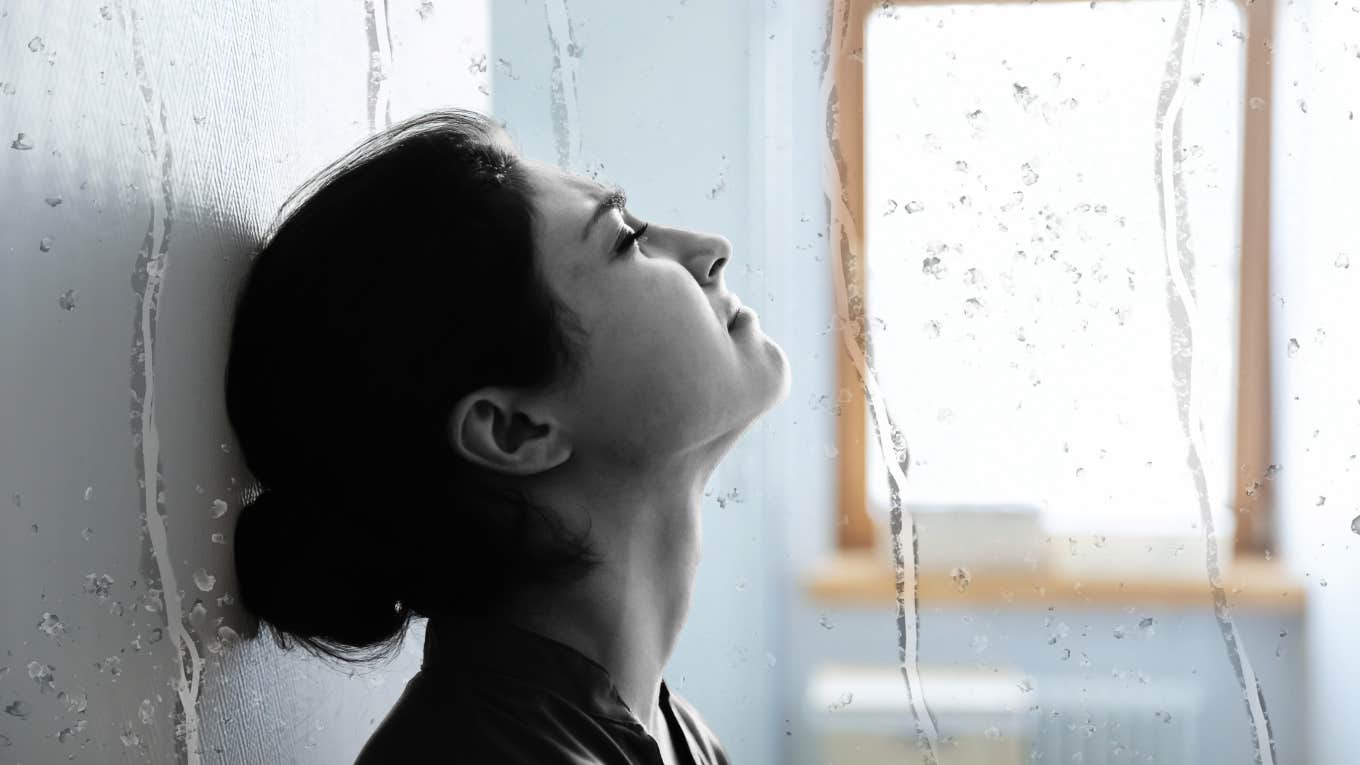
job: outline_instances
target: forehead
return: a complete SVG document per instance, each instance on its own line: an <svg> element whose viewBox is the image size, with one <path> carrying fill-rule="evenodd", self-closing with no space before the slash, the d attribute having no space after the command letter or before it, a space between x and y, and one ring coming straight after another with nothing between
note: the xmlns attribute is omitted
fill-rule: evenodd
<svg viewBox="0 0 1360 765"><path fill-rule="evenodd" d="M532 160L525 160L534 189L534 203L539 216L539 232L541 249L549 256L561 256L580 251L586 244L582 239L582 231L600 202L609 193L606 188L593 180L564 171L556 166Z"/></svg>
<svg viewBox="0 0 1360 765"><path fill-rule="evenodd" d="M565 213L575 212L587 216L593 211L598 203L609 192L606 187L590 179L563 170L557 166L528 159L525 163L529 169L532 182L541 205Z"/></svg>

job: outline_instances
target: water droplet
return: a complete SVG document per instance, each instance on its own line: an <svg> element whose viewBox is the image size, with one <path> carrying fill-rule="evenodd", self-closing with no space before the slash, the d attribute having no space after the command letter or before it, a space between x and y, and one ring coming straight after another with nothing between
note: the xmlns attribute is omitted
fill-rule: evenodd
<svg viewBox="0 0 1360 765"><path fill-rule="evenodd" d="M1145 617L1140 620L1139 625L1140 632L1146 637L1152 637L1155 633L1155 619L1152 617Z"/></svg>
<svg viewBox="0 0 1360 765"><path fill-rule="evenodd" d="M228 511L228 504L223 500L219 498L214 500L212 504L212 508L210 512L212 519L220 518Z"/></svg>
<svg viewBox="0 0 1360 765"><path fill-rule="evenodd" d="M17 700L5 707L5 712L14 717L21 719L25 719L31 714L32 708L30 704L22 700Z"/></svg>
<svg viewBox="0 0 1360 765"><path fill-rule="evenodd" d="M1319 507L1324 505L1326 501L1326 497L1321 495L1317 499L1315 506Z"/></svg>
<svg viewBox="0 0 1360 765"><path fill-rule="evenodd" d="M927 335L932 339L940 337L942 326L937 320L930 320L924 327Z"/></svg>
<svg viewBox="0 0 1360 765"><path fill-rule="evenodd" d="M43 40L39 36L35 36L28 42L28 49L32 52L40 52L45 48Z"/></svg>
<svg viewBox="0 0 1360 765"><path fill-rule="evenodd" d="M962 172L966 172L969 166L967 162L963 160L959 160L955 162L955 167L956 171Z"/></svg>
<svg viewBox="0 0 1360 765"><path fill-rule="evenodd" d="M1319 583L1321 587L1325 588L1329 585L1328 584L1326 579L1320 579Z"/></svg>
<svg viewBox="0 0 1360 765"><path fill-rule="evenodd" d="M433 0L423 0L419 7L417 8L417 12L422 21L427 19L433 13L434 9Z"/></svg>
<svg viewBox="0 0 1360 765"><path fill-rule="evenodd" d="M85 575L83 589L86 593L95 595L101 599L107 598L114 582L113 578L107 574L99 574L92 573Z"/></svg>
<svg viewBox="0 0 1360 765"><path fill-rule="evenodd" d="M1351 521L1351 529L1353 533L1360 534L1360 515L1358 515Z"/></svg>
<svg viewBox="0 0 1360 765"><path fill-rule="evenodd" d="M66 706L68 711L79 714L84 713L88 707L88 699L85 693L80 691L68 694L67 692L63 691L58 693L58 699L62 701Z"/></svg>
<svg viewBox="0 0 1360 765"><path fill-rule="evenodd" d="M1038 181L1039 177L1032 167L1028 162L1021 165L1021 180L1024 185L1033 185Z"/></svg>
<svg viewBox="0 0 1360 765"><path fill-rule="evenodd" d="M120 739L125 747L135 747L139 746L141 742L140 738L132 729L131 724L125 724L120 735Z"/></svg>
<svg viewBox="0 0 1360 765"><path fill-rule="evenodd" d="M106 670L114 677L121 675L121 658L117 656L110 656L103 661L98 667L101 672Z"/></svg>
<svg viewBox="0 0 1360 765"><path fill-rule="evenodd" d="M218 544L225 544L225 536L220 532L215 532L211 534L211 542Z"/></svg>
<svg viewBox="0 0 1360 765"><path fill-rule="evenodd" d="M58 299L59 306L66 311L73 311L76 305L76 301L75 297L76 293L76 289L67 289Z"/></svg>
<svg viewBox="0 0 1360 765"><path fill-rule="evenodd" d="M93 536L93 531L91 527L87 527L82 530L81 534L83 538L87 541L91 540Z"/></svg>
<svg viewBox="0 0 1360 765"><path fill-rule="evenodd" d="M199 568L193 574L193 579L197 587L202 591L207 592L212 590L215 585L215 576L211 575L203 568Z"/></svg>
<svg viewBox="0 0 1360 765"><path fill-rule="evenodd" d="M66 627L55 614L48 612L44 612L41 619L37 624L37 628L48 636L53 638L66 633Z"/></svg>
<svg viewBox="0 0 1360 765"><path fill-rule="evenodd" d="M1287 349L1288 356L1292 358L1295 357L1299 350L1300 344L1296 338L1290 338Z"/></svg>
<svg viewBox="0 0 1360 765"><path fill-rule="evenodd" d="M1258 96L1254 96L1249 99L1249 108L1252 110L1259 110L1265 107L1266 103L1264 98Z"/></svg>
<svg viewBox="0 0 1360 765"><path fill-rule="evenodd" d="M102 18L106 20L112 20L112 11L109 6L105 5L100 7L99 12Z"/></svg>
<svg viewBox="0 0 1360 765"><path fill-rule="evenodd" d="M834 625L830 619L826 615L822 615L819 619L819 623L824 629L830 630L834 628Z"/></svg>
<svg viewBox="0 0 1360 765"><path fill-rule="evenodd" d="M989 647L989 638L984 635L974 635L970 641L970 646L975 653L982 653Z"/></svg>
<svg viewBox="0 0 1360 765"><path fill-rule="evenodd" d="M139 718L144 725L151 725L154 719L154 706L150 699L143 699L139 707Z"/></svg>
<svg viewBox="0 0 1360 765"><path fill-rule="evenodd" d="M39 242L39 250L43 252L50 252L53 244L53 240L51 236L43 236Z"/></svg>
<svg viewBox="0 0 1360 765"><path fill-rule="evenodd" d="M93 486L87 486L84 492L83 497L84 501L88 502L92 500L93 494Z"/></svg>
<svg viewBox="0 0 1360 765"><path fill-rule="evenodd" d="M50 665L42 664L36 661L30 661L27 666L29 676L39 688L41 693L46 693L54 689L53 681L54 679L54 668Z"/></svg>
<svg viewBox="0 0 1360 765"><path fill-rule="evenodd" d="M849 705L853 698L853 692L846 692L841 695L837 701L829 705L829 711L834 711Z"/></svg>
<svg viewBox="0 0 1360 765"><path fill-rule="evenodd" d="M1113 633L1113 637L1117 639L1123 639L1126 635L1125 629L1123 625L1119 625L1114 628Z"/></svg>
<svg viewBox="0 0 1360 765"><path fill-rule="evenodd" d="M957 589L961 592L966 591L971 582L971 576L968 570L962 567L952 567L950 574L951 578Z"/></svg>
<svg viewBox="0 0 1360 765"><path fill-rule="evenodd" d="M1348 255L1345 253L1341 253L1335 258L1334 264L1337 268L1346 269L1350 268L1350 261Z"/></svg>
<svg viewBox="0 0 1360 765"><path fill-rule="evenodd" d="M975 317L982 310L982 302L977 298L968 298L964 303L963 311L965 316L969 318Z"/></svg>
<svg viewBox="0 0 1360 765"><path fill-rule="evenodd" d="M74 738L76 734L85 730L88 724L87 720L78 720L74 726L64 728L57 733L58 742L65 743Z"/></svg>
<svg viewBox="0 0 1360 765"><path fill-rule="evenodd" d="M777 661L775 656L771 653L767 651L766 656L767 665L772 668L772 667L776 666Z"/></svg>
<svg viewBox="0 0 1360 765"><path fill-rule="evenodd" d="M195 600L194 604L190 610L188 616L190 624L195 627L199 627L206 617L207 613L206 609L201 600Z"/></svg>
<svg viewBox="0 0 1360 765"><path fill-rule="evenodd" d="M943 265L941 259L935 256L931 256L923 259L922 264L922 270L923 274L935 276L937 280L942 278L947 271L947 267Z"/></svg>
<svg viewBox="0 0 1360 765"><path fill-rule="evenodd" d="M19 132L14 140L11 144L11 148L17 150L29 150L33 149L33 145L25 140L26 134L27 133Z"/></svg>
<svg viewBox="0 0 1360 765"><path fill-rule="evenodd" d="M1023 693L1028 693L1034 691L1034 686L1032 680L1029 678L1024 678L1016 683L1018 689Z"/></svg>
<svg viewBox="0 0 1360 765"><path fill-rule="evenodd" d="M1019 83L1013 83L1013 94L1016 102L1024 109L1028 109L1037 98L1027 87Z"/></svg>
<svg viewBox="0 0 1360 765"><path fill-rule="evenodd" d="M913 200L913 201L907 203L903 208L906 213L911 214L920 212L925 208L922 202Z"/></svg>

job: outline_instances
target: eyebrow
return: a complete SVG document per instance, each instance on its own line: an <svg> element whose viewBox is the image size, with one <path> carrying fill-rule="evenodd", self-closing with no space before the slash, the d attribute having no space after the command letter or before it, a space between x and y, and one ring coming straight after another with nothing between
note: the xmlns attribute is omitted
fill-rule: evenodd
<svg viewBox="0 0 1360 765"><path fill-rule="evenodd" d="M627 193L620 187L616 186L606 190L605 196L601 199L588 222L583 229L581 238L584 242L589 236L592 227L612 209L617 209L622 211L627 204Z"/></svg>

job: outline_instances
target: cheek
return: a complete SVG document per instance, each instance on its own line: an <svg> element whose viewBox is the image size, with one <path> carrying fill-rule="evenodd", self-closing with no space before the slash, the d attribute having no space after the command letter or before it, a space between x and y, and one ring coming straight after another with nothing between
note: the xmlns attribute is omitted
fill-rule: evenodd
<svg viewBox="0 0 1360 765"><path fill-rule="evenodd" d="M617 305L611 315L601 317L605 322L595 349L598 407L609 411L605 416L626 432L645 438L672 436L687 440L710 428L727 384L730 344L702 294L689 295L674 290L668 294L655 293L624 305Z"/></svg>

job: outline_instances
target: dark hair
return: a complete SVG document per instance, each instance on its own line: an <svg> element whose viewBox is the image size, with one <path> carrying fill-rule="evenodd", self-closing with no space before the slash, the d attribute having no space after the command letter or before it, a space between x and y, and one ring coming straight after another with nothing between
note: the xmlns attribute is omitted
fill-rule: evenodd
<svg viewBox="0 0 1360 765"><path fill-rule="evenodd" d="M235 307L225 382L227 416L260 492L242 509L235 528L235 562L241 605L269 628L280 647L290 649L294 640L318 657L365 663L397 652L413 616L484 614L523 584L566 581L586 574L599 560L582 537L569 538L553 511L534 504L503 477L459 457L449 442L449 416L460 397L487 384L551 390L578 375L585 334L576 318L543 279L532 236L536 219L528 176L502 126L477 112L444 108L376 133L291 194L249 268Z"/></svg>

